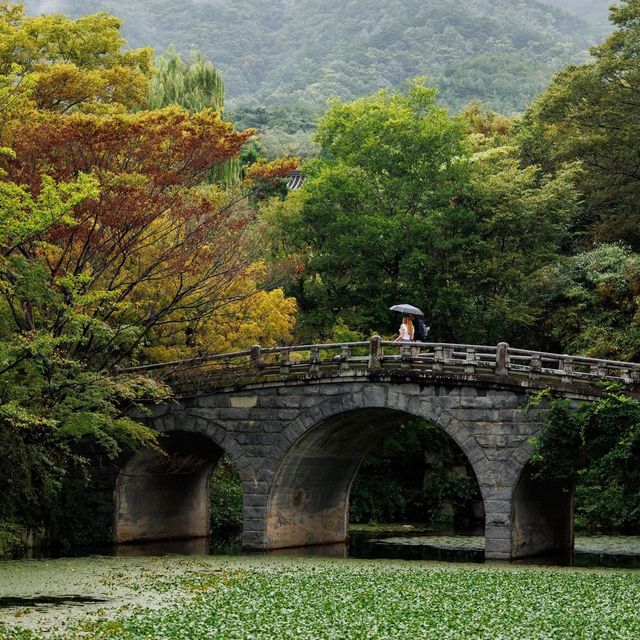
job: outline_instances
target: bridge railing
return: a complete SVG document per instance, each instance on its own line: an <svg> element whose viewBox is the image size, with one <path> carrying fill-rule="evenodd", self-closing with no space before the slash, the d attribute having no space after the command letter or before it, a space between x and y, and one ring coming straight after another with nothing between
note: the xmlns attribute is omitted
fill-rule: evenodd
<svg viewBox="0 0 640 640"><path fill-rule="evenodd" d="M368 341L302 345L266 348L256 345L247 350L121 369L121 373L152 375L168 381L175 391L241 384L255 380L312 377L325 373L349 375L355 371L413 370L431 372L448 372L467 375L491 375L499 377L508 376L535 380L550 379L561 383L607 381L628 384L640 384L640 364L510 348L505 342L495 346L425 342L395 342L382 340L378 335Z"/></svg>

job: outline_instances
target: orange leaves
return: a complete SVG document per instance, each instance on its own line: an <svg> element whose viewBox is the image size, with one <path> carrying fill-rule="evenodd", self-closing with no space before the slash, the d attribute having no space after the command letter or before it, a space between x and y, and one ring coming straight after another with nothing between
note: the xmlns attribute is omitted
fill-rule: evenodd
<svg viewBox="0 0 640 640"><path fill-rule="evenodd" d="M300 162L299 158L291 157L289 158L280 158L269 162L265 161L259 161L250 166L245 173L245 180L254 184L261 184L267 186L273 186L277 185L279 180L286 177L292 171L298 168Z"/></svg>
<svg viewBox="0 0 640 640"><path fill-rule="evenodd" d="M55 227L48 232L47 241L54 242L61 248L61 258L50 266L54 273L79 272L90 266L97 275L110 273L114 266L120 264L119 271L110 276L110 286L116 287L136 281L160 281L181 273L185 281L176 285L182 294L194 285L185 280L209 279L209 265L223 264L229 278L235 273L230 263L243 261L236 249L247 220L241 215L222 212L224 197L215 187L200 186L201 181L211 167L235 157L252 132L237 132L215 112L208 111L192 114L177 106L164 109L132 114L94 114L41 112L36 118L13 126L11 141L16 157L2 159L9 179L27 185L35 195L40 191L43 174L58 181L71 180L81 172L98 178L101 195L75 208L75 225Z"/></svg>
<svg viewBox="0 0 640 640"><path fill-rule="evenodd" d="M155 188L163 189L171 186L197 184L211 167L218 165L237 155L252 132L234 132L232 125L223 121L217 112L206 111L192 115L177 106L134 114L96 115L74 113L65 117L56 113L42 114L36 119L14 126L11 143L19 160L10 167L11 174L33 185L41 172L49 173L57 178L68 177L80 171L100 173L130 173L145 174Z"/></svg>

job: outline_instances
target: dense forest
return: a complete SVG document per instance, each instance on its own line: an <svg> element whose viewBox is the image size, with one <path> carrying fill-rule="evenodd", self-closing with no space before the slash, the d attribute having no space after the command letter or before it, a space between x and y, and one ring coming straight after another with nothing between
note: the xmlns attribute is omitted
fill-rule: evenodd
<svg viewBox="0 0 640 640"><path fill-rule="evenodd" d="M162 447L157 435L135 416L142 401L169 399L173 391L153 378L119 372L120 367L264 345L368 339L375 332L391 338L398 329L387 308L402 298L424 308L434 340L491 344L504 341L519 347L635 361L640 357L639 92L640 1L626 0L612 12L613 33L591 50L592 58L563 68L519 116L499 113L475 102L454 110L444 108L431 81L421 77L392 88L334 100L315 125L312 110L278 106L280 115L315 131L316 154L304 163L305 187L286 193L284 177L300 163L296 158L262 159L252 129L239 130L224 119L223 75L204 55L167 52L155 58L150 48L126 48L119 20L104 13L79 17L26 15L22 4L0 0L0 377L0 553L9 553L25 530L44 531L50 542L75 544L109 535L96 529L86 491L95 457L109 465L142 446ZM549 398L550 419L538 442L537 474L577 483L577 515L581 526L600 531L640 532L640 482L635 463L640 452L640 404L611 387L602 401L576 412ZM436 518L446 506L465 511L479 499L460 451L427 424L413 422L371 452L354 487L351 516L362 520ZM546 40L550 32L568 37L576 21L550 9L538 43L540 57L559 65L577 53ZM230 498L212 509L222 524L237 522L239 489L226 461L215 479ZM513 3L503 7L513 26L516 8L534 25L541 3ZM269 121L269 113L246 107L245 115ZM454 5L441 5L443 21ZM397 469L411 469L400 481Z"/></svg>
<svg viewBox="0 0 640 640"><path fill-rule="evenodd" d="M467 3L454 0L372 0L317 2L310 0L269 0L265 2L204 0L177 3L161 0L134 3L121 0L28 0L25 5L33 13L59 11L75 16L104 10L123 19L123 33L131 47L152 46L161 53L172 45L185 57L193 46L220 69L225 80L228 105L238 127L259 126L267 148L276 152L313 155L309 123L325 109L327 98L356 99L383 87L394 87L411 78L426 75L439 89L439 104L457 111L473 100L481 100L488 107L506 114L519 112L545 87L554 72L570 62L584 60L589 46L602 37L607 27L607 0L588 0L578 3L532 0L476 0Z"/></svg>

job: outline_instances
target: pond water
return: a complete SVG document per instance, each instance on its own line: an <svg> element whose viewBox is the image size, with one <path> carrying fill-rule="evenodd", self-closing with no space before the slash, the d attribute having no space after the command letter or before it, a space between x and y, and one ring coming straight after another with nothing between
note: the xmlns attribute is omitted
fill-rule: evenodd
<svg viewBox="0 0 640 640"><path fill-rule="evenodd" d="M484 537L477 532L457 533L450 529L401 524L370 527L356 526L350 530L349 539L346 544L319 545L270 551L267 555L377 559L423 560L484 563ZM640 568L640 536L597 536L577 535L573 553L557 554L514 561L515 563L557 566L634 568ZM104 548L80 549L73 553L63 555L76 557L98 555L140 557L144 556L181 555L193 556L206 555L222 555L227 556L248 555L242 551L240 534L230 536L114 546ZM30 557L55 557L62 554L40 553Z"/></svg>

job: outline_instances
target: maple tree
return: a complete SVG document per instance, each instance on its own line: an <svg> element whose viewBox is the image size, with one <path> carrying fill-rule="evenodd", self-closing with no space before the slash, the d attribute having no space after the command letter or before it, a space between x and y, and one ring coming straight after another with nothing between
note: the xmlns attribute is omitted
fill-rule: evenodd
<svg viewBox="0 0 640 640"><path fill-rule="evenodd" d="M264 177L272 180L288 171L292 162L261 166L230 191L204 180L213 170L236 158L253 131L238 132L217 111L206 109L193 113L177 105L145 111L151 67L150 50L123 51L118 19L102 14L72 20L63 16L26 18L21 5L0 1L0 376L0 555L4 522L56 530L55 517L77 517L58 506L71 475L80 478L86 473L87 453L100 450L113 458L124 449L156 444L156 434L134 419L128 409L142 399L166 398L170 391L163 383L140 375L114 375L117 367L174 352L187 355L191 347L184 342L185 328L202 328L197 347L206 350L257 336L255 327L242 321L253 307L269 327L259 335L272 342L289 335L296 305L279 291L261 291L264 270L255 264L253 211L248 199L264 191Z"/></svg>

